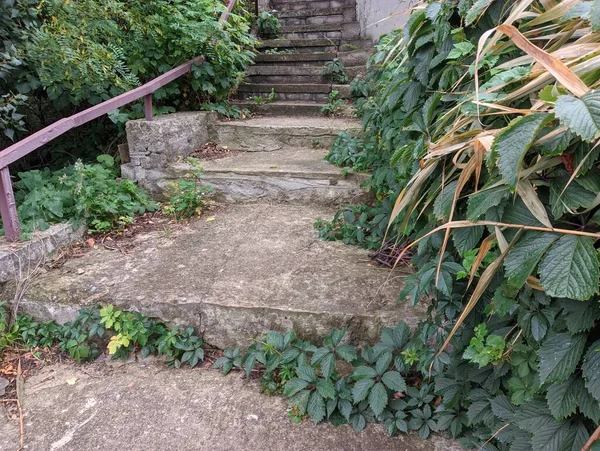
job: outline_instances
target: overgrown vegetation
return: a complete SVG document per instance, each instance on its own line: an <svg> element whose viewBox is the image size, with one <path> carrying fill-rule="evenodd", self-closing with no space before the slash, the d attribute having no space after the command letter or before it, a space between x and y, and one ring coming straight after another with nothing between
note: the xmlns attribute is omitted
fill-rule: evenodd
<svg viewBox="0 0 600 451"><path fill-rule="evenodd" d="M7 0L0 4L2 48L0 52L0 130L5 138L0 145L5 146L59 119L118 95L167 71L197 56L205 55L206 62L194 68L191 75L177 80L155 93L154 102L157 113L199 108L201 104L224 100L238 84L245 68L251 61L253 40L249 34L250 8L241 0L226 24L220 24L218 20L225 7L221 0L131 1L112 0L108 1L88 0L69 2L58 0ZM32 165L63 165L79 158L92 161L116 135L117 127L106 118L72 132L21 162L22 168ZM111 119L120 126L128 119L143 117L143 106L140 102L111 115Z"/></svg>
<svg viewBox="0 0 600 451"><path fill-rule="evenodd" d="M135 216L158 209L158 205L149 199L145 191L129 180L116 181L118 169L113 158L108 155L100 155L97 164L84 164L80 161L62 170L54 171L48 169L27 171L18 175L20 179L16 184L16 200L23 232L27 233L36 230L46 230L51 224L69 221L75 226L85 224L91 233L104 232L121 229L131 223Z"/></svg>
<svg viewBox="0 0 600 451"><path fill-rule="evenodd" d="M257 20L258 32L261 37L268 39L272 39L277 37L279 33L281 27L280 22L276 15L275 16L275 11L262 11L259 15Z"/></svg>
<svg viewBox="0 0 600 451"><path fill-rule="evenodd" d="M349 80L349 76L342 61L337 57L332 60L326 63L323 71L323 75L329 77L332 83L337 84L346 84Z"/></svg>
<svg viewBox="0 0 600 451"><path fill-rule="evenodd" d="M319 221L322 236L374 248L385 240L412 240L414 274L407 278L407 286L399 298L417 304L424 296L433 299L423 341L438 351L420 360L419 370L443 399L436 411L446 419L439 426L469 446L491 449L580 449L600 420L599 264L597 246L600 229L597 217L599 184L597 139L600 134L598 104L600 19L597 2L566 2L482 0L482 1L430 2L417 5L404 30L382 38L366 79L352 82L352 91L366 130L360 142L341 138L330 155L330 160L374 171L367 186L377 194L375 205L347 207L331 222Z"/></svg>
<svg viewBox="0 0 600 451"><path fill-rule="evenodd" d="M340 114L343 112L344 104L343 100L341 99L340 94L338 90L332 90L328 96L328 100L327 104L322 107L321 110L322 113L328 116L335 116Z"/></svg>

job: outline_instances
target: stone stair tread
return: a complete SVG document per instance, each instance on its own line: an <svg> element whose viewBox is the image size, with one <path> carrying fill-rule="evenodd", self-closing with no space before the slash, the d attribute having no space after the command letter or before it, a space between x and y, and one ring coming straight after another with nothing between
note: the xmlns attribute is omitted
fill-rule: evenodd
<svg viewBox="0 0 600 451"><path fill-rule="evenodd" d="M231 173L253 175L278 176L310 178L343 178L340 168L333 165L324 160L328 153L328 149L303 149L294 148L267 152L234 152L230 155L217 159L201 161L204 173ZM365 179L368 174L353 174L354 178ZM182 163L182 167L189 166Z"/></svg>
<svg viewBox="0 0 600 451"><path fill-rule="evenodd" d="M265 93L270 93L273 88L276 93L317 93L328 94L331 90L330 84L311 84L307 83L289 84L278 84L246 83L239 87L238 92Z"/></svg>
<svg viewBox="0 0 600 451"><path fill-rule="evenodd" d="M343 7L337 7L335 8L325 8L315 9L299 10L277 11L277 18L288 18L303 17L326 16L339 15L343 14Z"/></svg>
<svg viewBox="0 0 600 451"><path fill-rule="evenodd" d="M339 43L339 39L330 39L323 38L319 39L276 39L264 40L260 42L257 46L258 49L269 48L279 48L302 47L322 47L337 46Z"/></svg>
<svg viewBox="0 0 600 451"><path fill-rule="evenodd" d="M319 76L323 75L324 68L319 66L301 66L277 64L273 64L271 65L255 65L247 68L246 75L301 75L305 76L308 75Z"/></svg>
<svg viewBox="0 0 600 451"><path fill-rule="evenodd" d="M307 62L323 62L330 61L336 56L336 52L324 52L320 53L292 53L270 54L258 54L255 58L256 63L293 63L300 62L298 63Z"/></svg>
<svg viewBox="0 0 600 451"><path fill-rule="evenodd" d="M240 344L268 329L295 330L301 337L319 339L333 327L350 326L351 339L363 342L376 341L382 326L395 324L402 319L414 327L422 317L425 306L416 310L408 303L397 304L397 296L403 286L402 277L389 277L390 273L373 265L364 250L337 242L320 241L312 225L316 218L332 218L334 209L312 205L256 204L230 205L211 212L174 233L174 239L164 239L159 232L142 233L136 237L132 251L125 254L106 250L102 247L91 250L80 258L66 261L63 267L49 271L31 281L31 288L20 303L23 312L64 322L73 319L81 307L111 303L122 309L134 309L174 324L190 324L203 334L207 343L221 348Z"/></svg>
<svg viewBox="0 0 600 451"><path fill-rule="evenodd" d="M312 118L288 116L280 116L282 117L255 118L237 121L223 121L220 123L233 127L251 127L259 129L271 130L296 128L297 129L309 129L316 130L321 129L327 131L338 131L351 129L360 130L361 126L360 120L351 118L330 118L326 117L316 118Z"/></svg>
<svg viewBox="0 0 600 451"><path fill-rule="evenodd" d="M281 27L280 32L281 34L294 33L330 31L341 31L342 27L338 22L337 24L333 23L334 24L311 24L301 25L287 26Z"/></svg>

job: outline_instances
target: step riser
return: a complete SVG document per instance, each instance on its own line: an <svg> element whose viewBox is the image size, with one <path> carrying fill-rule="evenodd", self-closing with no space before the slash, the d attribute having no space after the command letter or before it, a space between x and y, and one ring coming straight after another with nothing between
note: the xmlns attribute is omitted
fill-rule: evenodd
<svg viewBox="0 0 600 451"><path fill-rule="evenodd" d="M275 48L279 50L290 50L296 53L308 54L323 53L335 53L338 49L338 45L334 42L332 45L318 46L297 47L293 46L289 46L269 47L271 48Z"/></svg>
<svg viewBox="0 0 600 451"><path fill-rule="evenodd" d="M330 148L340 130L317 129L309 127L299 127L280 129L233 125L226 123L219 123L212 134L218 144L231 150L256 151L274 151L289 148L310 148L317 147L325 149ZM360 130L350 130L354 133Z"/></svg>
<svg viewBox="0 0 600 451"><path fill-rule="evenodd" d="M304 1L298 1L296 0L288 2L282 1L272 1L273 8L278 11L296 11L301 10L322 9L346 7L350 7L355 6L355 0L326 0Z"/></svg>
<svg viewBox="0 0 600 451"><path fill-rule="evenodd" d="M222 173L204 173L201 177L201 183L213 186L214 190L214 199L219 202L234 203L253 203L261 201L267 201L281 203L292 203L302 205L338 206L344 204L361 202L365 200L365 195L355 184L345 180L312 179L293 177L272 177Z"/></svg>
<svg viewBox="0 0 600 451"><path fill-rule="evenodd" d="M340 24L344 22L344 17L341 13L337 15L323 16L299 17L289 17L280 19L282 26L292 26L309 25L332 24Z"/></svg>
<svg viewBox="0 0 600 451"><path fill-rule="evenodd" d="M326 103L328 98L328 94L316 93L277 93L277 99L280 100L318 102ZM270 91L266 92L247 92L239 93L238 99L245 100L251 99L255 96L261 96L266 99L270 93Z"/></svg>
<svg viewBox="0 0 600 451"><path fill-rule="evenodd" d="M332 60L337 55L332 52L331 53L313 54L304 54L300 55L291 53L273 54L260 54L255 57L255 62L262 65L269 64L282 64L298 66L302 66L323 65L327 62Z"/></svg>
<svg viewBox="0 0 600 451"><path fill-rule="evenodd" d="M296 67L292 65L282 65L278 66L274 65L266 66L259 64L248 68L245 74L250 76L259 75L304 75L302 76L311 75L313 76L318 75L322 75L323 67Z"/></svg>
<svg viewBox="0 0 600 451"><path fill-rule="evenodd" d="M247 81L251 83L270 84L300 84L305 83L309 84L322 83L328 83L329 81L328 77L320 75L251 75L247 77Z"/></svg>
<svg viewBox="0 0 600 451"><path fill-rule="evenodd" d="M300 104L294 105L273 103L263 104L249 104L243 103L238 105L242 108L247 108L253 113L268 116L282 116L289 115L307 117L312 117L323 116L321 109L324 104ZM231 103L235 104L237 103L233 102Z"/></svg>
<svg viewBox="0 0 600 451"><path fill-rule="evenodd" d="M337 40L341 39L342 35L342 31L326 31L324 32L298 32L282 33L282 37L289 39L321 39L323 38Z"/></svg>

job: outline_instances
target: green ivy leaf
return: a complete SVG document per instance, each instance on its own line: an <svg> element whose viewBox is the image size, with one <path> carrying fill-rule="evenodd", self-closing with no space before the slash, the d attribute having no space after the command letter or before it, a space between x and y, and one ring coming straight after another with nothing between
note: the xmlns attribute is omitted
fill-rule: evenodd
<svg viewBox="0 0 600 451"><path fill-rule="evenodd" d="M564 318L569 332L573 334L589 330L593 328L597 320L600 320L600 304L594 299L582 302L568 299L561 300L561 305L563 308Z"/></svg>
<svg viewBox="0 0 600 451"><path fill-rule="evenodd" d="M307 407L306 412L316 424L322 421L326 414L326 408L325 403L323 397L316 391L311 394Z"/></svg>
<svg viewBox="0 0 600 451"><path fill-rule="evenodd" d="M361 380L367 378L375 378L377 375L377 373L373 368L365 366L361 366L361 367L356 368L354 372L352 377L356 380Z"/></svg>
<svg viewBox="0 0 600 451"><path fill-rule="evenodd" d="M393 371L389 371L384 373L381 380L385 386L392 390L396 392L405 392L407 388L406 383L402 376L401 376L399 372Z"/></svg>
<svg viewBox="0 0 600 451"><path fill-rule="evenodd" d="M474 23L479 17L489 6L494 0L477 0L468 11L465 20L466 25L470 25Z"/></svg>
<svg viewBox="0 0 600 451"><path fill-rule="evenodd" d="M379 375L383 375L388 369L389 368L392 361L393 357L391 352L385 352L381 354L381 355L378 359L375 366L375 370L378 376Z"/></svg>
<svg viewBox="0 0 600 451"><path fill-rule="evenodd" d="M320 362L321 366L321 370L324 378L329 379L332 375L335 369L335 365L336 361L334 353L328 353Z"/></svg>
<svg viewBox="0 0 600 451"><path fill-rule="evenodd" d="M315 372L313 368L309 365L305 364L301 365L299 365L296 370L297 373L299 377L303 380L307 382L312 383L316 382L317 377Z"/></svg>
<svg viewBox="0 0 600 451"><path fill-rule="evenodd" d="M434 208L433 212L437 219L441 221L449 219L450 213L456 190L458 183L457 181L452 181L443 187L440 193L437 197L434 203Z"/></svg>
<svg viewBox="0 0 600 451"><path fill-rule="evenodd" d="M562 383L549 386L546 396L551 413L558 420L566 418L576 411L578 398L580 394L581 389L585 389L581 380L572 375L568 380Z"/></svg>
<svg viewBox="0 0 600 451"><path fill-rule="evenodd" d="M504 265L510 284L519 287L523 286L527 279L533 272L547 249L558 239L559 235L550 233L531 231L527 231L515 245L513 249L508 254L505 260Z"/></svg>
<svg viewBox="0 0 600 451"><path fill-rule="evenodd" d="M549 297L563 297L585 301L595 294L598 290L600 274L598 255L594 247L594 242L592 238L568 235L559 239L550 249L540 264L541 283Z"/></svg>
<svg viewBox="0 0 600 451"><path fill-rule="evenodd" d="M352 390L352 394L355 405L356 404L366 399L370 389L371 389L376 382L372 379L361 379L356 382Z"/></svg>
<svg viewBox="0 0 600 451"><path fill-rule="evenodd" d="M569 333L559 333L549 336L543 343L539 351L540 360L539 367L540 384L548 382L564 382L574 371L582 356L587 338L585 334L578 334L571 337Z"/></svg>
<svg viewBox="0 0 600 451"><path fill-rule="evenodd" d="M348 362L352 362L357 359L357 355L356 351L354 347L350 345L341 345L336 348L336 350L337 354L343 359Z"/></svg>
<svg viewBox="0 0 600 451"><path fill-rule="evenodd" d="M387 390L381 382L377 382L373 387L370 392L368 400L369 401L369 405L375 414L376 415L380 415L388 404L388 397Z"/></svg>
<svg viewBox="0 0 600 451"><path fill-rule="evenodd" d="M598 340L592 344L586 353L582 367L582 372L586 387L594 398L600 403L600 340Z"/></svg>
<svg viewBox="0 0 600 451"><path fill-rule="evenodd" d="M498 156L497 165L504 179L511 188L515 189L524 156L532 144L539 132L553 119L552 115L545 113L533 113L513 120L494 140L492 147L492 152Z"/></svg>
<svg viewBox="0 0 600 451"><path fill-rule="evenodd" d="M286 383L283 392L284 396L291 397L307 387L309 386L309 382L298 378L293 378Z"/></svg>
<svg viewBox="0 0 600 451"><path fill-rule="evenodd" d="M555 111L556 116L560 119L561 123L569 128L584 140L590 142L600 136L600 91L595 90L587 93L579 98L569 95L559 96L556 102Z"/></svg>
<svg viewBox="0 0 600 451"><path fill-rule="evenodd" d="M563 445L573 441L575 429L572 432L569 421L565 421L561 422L553 422L543 426L534 432L532 442L532 448L534 451L553 450L561 450Z"/></svg>
<svg viewBox="0 0 600 451"><path fill-rule="evenodd" d="M334 399L336 395L336 390L334 384L328 380L320 379L316 385L317 390L323 398L328 399Z"/></svg>

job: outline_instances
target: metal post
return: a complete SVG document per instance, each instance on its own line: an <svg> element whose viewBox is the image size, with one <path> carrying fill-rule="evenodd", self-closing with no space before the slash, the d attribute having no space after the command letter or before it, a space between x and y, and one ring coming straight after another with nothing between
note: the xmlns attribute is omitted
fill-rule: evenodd
<svg viewBox="0 0 600 451"><path fill-rule="evenodd" d="M7 241L17 241L21 232L13 190L8 166L0 169L0 213L2 218L5 234Z"/></svg>
<svg viewBox="0 0 600 451"><path fill-rule="evenodd" d="M149 94L145 96L144 97L145 118L148 121L152 121L153 119L152 95L153 94Z"/></svg>

